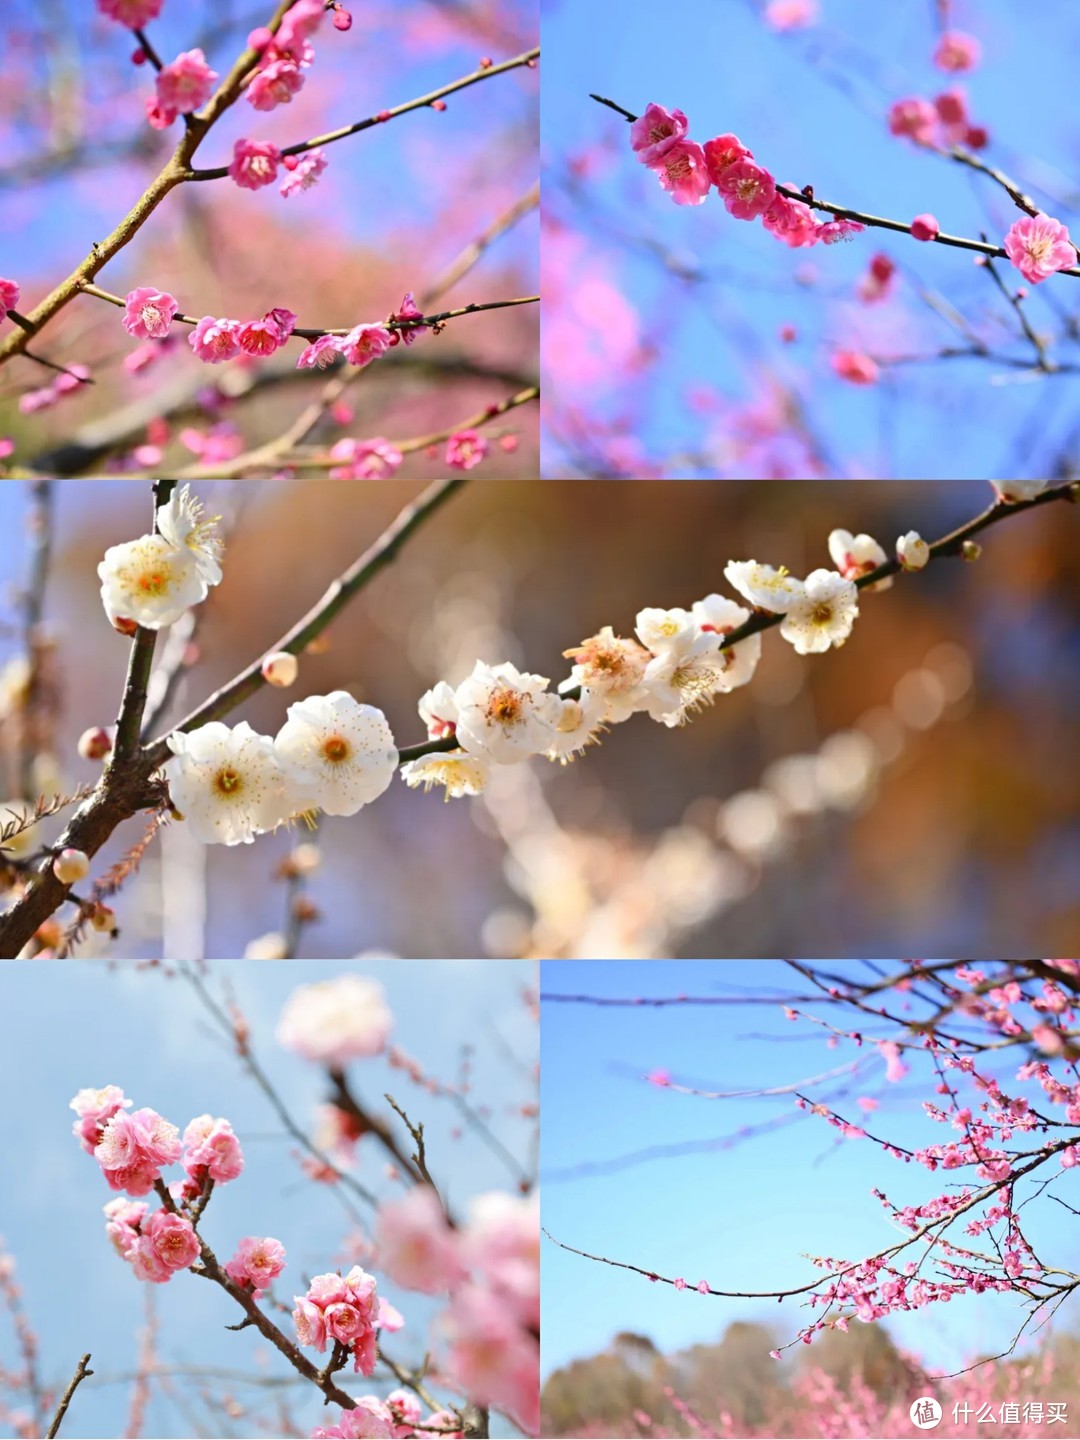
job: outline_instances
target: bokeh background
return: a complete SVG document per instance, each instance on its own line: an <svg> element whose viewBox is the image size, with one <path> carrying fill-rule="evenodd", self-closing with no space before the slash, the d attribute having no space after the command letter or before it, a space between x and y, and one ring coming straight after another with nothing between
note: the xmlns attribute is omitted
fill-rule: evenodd
<svg viewBox="0 0 1080 1440"><path fill-rule="evenodd" d="M566 768L540 760L503 768L483 799L445 802L399 783L355 817L325 820L317 837L323 864L306 889L320 916L304 929L302 956L349 957L372 949L409 956L627 956L1071 954L1080 931L1080 759L1074 737L1080 686L1080 515L1059 502L1008 519L986 532L979 562L944 561L864 599L849 643L821 657L800 657L775 633L766 634L756 680L673 731L637 715ZM569 670L560 654L606 624L627 635L643 605L683 605L725 586L725 561L752 557L802 573L830 563L825 540L834 526L873 533L887 547L912 527L934 539L976 515L993 499L989 484L978 482L472 483L456 494L331 626L323 652L306 656L292 691L265 690L231 715L274 734L293 699L342 687L383 709L401 746L424 738L415 704L440 677L457 684L478 660L508 660L558 682ZM196 612L195 657L169 713L175 722L279 638L419 490L415 484L245 483L198 486L211 512L225 514L230 530L223 582ZM146 532L152 507L148 482L66 482L55 486L56 548L45 612L56 646L49 670L57 708L52 771L64 785L92 781L97 767L77 758L77 736L116 717L129 646L106 623L95 569L106 547ZM281 929L288 900L273 872L293 841L283 834L231 849L195 845L180 824L168 826L117 900L121 956L242 955L255 938ZM0 488L1 570L8 620L27 566L25 488ZM13 793L17 722L10 698L1 738L5 792ZM124 825L95 863L95 875L144 833L140 817ZM18 630L3 634L4 657L18 657Z"/></svg>
<svg viewBox="0 0 1080 1440"><path fill-rule="evenodd" d="M423 109L327 147L328 168L312 190L284 199L274 186L250 193L227 179L178 187L97 280L115 294L149 283L176 295L184 312L249 318L284 305L314 327L383 319L398 307L406 289L420 296L438 281L465 248L536 184L539 72L520 68L448 97L444 114ZM5 219L3 274L21 281L23 314L47 294L125 214L170 155L180 130L154 131L142 107L152 88L149 68L130 65L131 35L83 0L10 0L0 22L0 128L5 152L0 177ZM37 348L51 360L89 365L96 383L33 416L19 414L18 396L51 380L50 373L21 358L6 366L0 382L0 434L15 439L15 462L70 474L132 468L162 473L141 447L160 449L165 474L199 459L184 435L209 437L217 459L277 437L322 390L327 376L295 371L296 344L244 371L234 362L212 367L193 359L184 326L177 346L140 376L127 377L121 362L138 347L122 330L120 310L84 297L50 323ZM214 128L196 157L202 168L227 164L241 135L286 146L415 98L473 71L482 56L507 60L538 42L532 0L378 0L356 6L347 34L324 22L304 89L288 104L262 114L241 99ZM473 316L407 349L402 346L350 384L342 398L353 418L324 419L310 439L325 446L344 435L405 439L441 431L535 381L539 322L535 305ZM167 4L148 32L164 59L200 44L213 68L224 76L253 26L263 23L274 7L233 0ZM529 209L437 303L437 309L537 293L538 222ZM527 406L510 417L521 442L514 456L495 448L489 464L497 475L536 474L536 418ZM422 452L407 459L404 474L428 475L433 463Z"/></svg>
<svg viewBox="0 0 1080 1440"><path fill-rule="evenodd" d="M165 1286L142 1285L110 1247L101 1208L112 1197L96 1163L72 1137L69 1101L79 1088L119 1084L138 1107L149 1105L181 1128L202 1113L229 1118L245 1152L244 1174L215 1192L204 1223L207 1240L224 1263L244 1234L275 1236L287 1249L286 1269L274 1288L278 1300L303 1292L303 1278L347 1265L372 1213L355 1196L309 1180L300 1168L301 1153L189 983L160 969L64 963L50 974L32 963L0 966L0 1008L22 1019L10 1028L0 1059L4 1091L24 1097L8 1114L8 1160L0 1169L0 1233L15 1264L27 1320L38 1337L41 1383L63 1389L80 1355L91 1350L94 1376L82 1383L64 1426L75 1436L125 1435L148 1317L155 1326L155 1363L164 1373L152 1382L143 1433L161 1437L304 1434L336 1417L255 1331L229 1332L237 1307L216 1287L181 1273ZM395 1019L391 1041L420 1063L425 1074L452 1086L460 1083L464 1050L470 1048L473 1106L488 1114L489 1129L526 1171L532 1163L535 1124L520 1113L535 1097L536 1026L524 993L536 981L531 966L459 961L423 963L371 959L348 969L381 982ZM464 1212L469 1198L492 1189L514 1190L518 1179L445 1097L433 1096L380 1056L348 1067L349 1082L360 1101L401 1130L382 1097L387 1090L424 1129L430 1165L450 1203ZM217 1004L231 997L250 1024L253 1053L298 1125L311 1135L318 1106L330 1097L324 1071L278 1045L273 1034L283 1004L295 987L345 974L344 966L284 963L269 970L240 962L219 962L202 979ZM400 1291L382 1276L381 1285L409 1322L387 1351L405 1365L422 1360L439 1305L427 1297ZM395 1195L382 1151L367 1139L358 1146L355 1178L383 1199ZM20 1363L6 1312L0 1319L0 1365L14 1372ZM350 1375L345 1388L359 1395L393 1388ZM493 1418L492 1435L517 1434L504 1419ZM359 1223L340 1202L347 1195Z"/></svg>
<svg viewBox="0 0 1080 1440"><path fill-rule="evenodd" d="M664 1384L702 1416L705 1435L916 1435L906 1419L900 1429L856 1428L863 1404L858 1375L876 1397L911 1396L912 1375L949 1373L1009 1349L1026 1314L1019 1295L966 1296L787 1348L778 1364L768 1351L789 1344L815 1314L796 1298L777 1301L701 1296L693 1288L699 1280L730 1291L781 1291L814 1279L810 1255L862 1259L899 1238L871 1188L883 1189L895 1205L919 1204L942 1192L941 1177L891 1159L867 1141L845 1141L822 1121L796 1110L790 1086L857 1119L856 1095L879 1101L866 1129L898 1145L915 1149L943 1138L922 1110L937 1077L914 1056L907 1079L886 1084L884 1062L872 1046L830 1048L826 1031L784 1018L780 1000L808 993L807 983L778 960L655 963L551 962L542 965L542 1149L543 1225L557 1241L688 1281L685 1291L573 1255L546 1241L542 1253L542 1365L547 1434L686 1435L699 1430L673 1411ZM1049 1328L1031 1327L1015 1356L1056 1355L1058 1364L1023 1380L1020 1400L1067 1402L1069 1422L1056 1433L1074 1434L1080 1411L1076 1363L1080 1350L1080 1308L1074 1295L1062 1305ZM1026 1230L1044 1263L1075 1271L1080 1264L1069 1172L1058 1171L1053 1189L1064 1205L1037 1198L1024 1211ZM833 1378L849 1403L819 1430L801 1385L816 1366ZM553 999L581 995L606 998L707 997L712 1005L602 1007ZM928 1392L959 1399L980 1383L988 1401L995 1395L985 1369ZM774 1092L712 1099L653 1086L646 1076L665 1071L673 1083L713 1092ZM944 1434L1010 1433L972 1417ZM867 962L836 962L826 968L857 980ZM870 1018L862 1028L870 1039L894 1029ZM991 1071L1012 1076L1022 1056L1013 1056ZM897 974L906 962L880 961L876 973ZM1007 1357L995 1378L1003 1386L1012 1360ZM831 1018L811 1002L802 1012ZM635 1407L653 1420L635 1424Z"/></svg>
<svg viewBox="0 0 1080 1440"><path fill-rule="evenodd" d="M732 220L714 191L701 207L675 205L630 151L627 122L588 98L593 91L638 114L650 100L687 112L692 140L734 131L780 182L813 186L819 198L905 223L931 211L945 232L998 242L1019 212L994 181L887 133L888 106L901 97L965 88L973 119L990 132L983 159L1002 168L1077 236L1079 128L1072 98L1071 58L1080 43L1080 10L1068 0L1047 0L1036 11L992 0L866 6L861 0L816 0L816 23L780 32L767 22L765 0L685 0L674 23L615 0L548 0L543 9L546 85L544 112L545 416L544 473L555 476L1041 476L1075 468L1077 375L1032 372L1033 351L1004 298L971 253L871 229L845 244L793 251L755 224ZM1023 308L1036 332L1058 338L1051 353L1075 367L1080 282L1060 276L1033 288ZM969 75L947 75L931 66L931 55L944 20L982 42L983 64ZM834 376L828 358L837 349L863 350L884 363L880 384L860 388ZM856 284L880 250L899 267L892 298L874 306L859 302ZM974 333L996 357L936 359L943 347L965 347ZM1012 290L1024 281L1006 260L998 273Z"/></svg>

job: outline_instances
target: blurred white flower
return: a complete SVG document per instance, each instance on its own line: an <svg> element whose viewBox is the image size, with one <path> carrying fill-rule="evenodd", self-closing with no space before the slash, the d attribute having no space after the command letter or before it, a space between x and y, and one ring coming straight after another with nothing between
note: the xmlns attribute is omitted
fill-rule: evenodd
<svg viewBox="0 0 1080 1440"><path fill-rule="evenodd" d="M312 1061L340 1069L352 1060L379 1055L384 1049L393 1024L393 1015L386 1003L383 986L374 980L354 975L344 975L335 979L305 985L295 989L285 1002L276 1031L278 1043Z"/></svg>
<svg viewBox="0 0 1080 1440"><path fill-rule="evenodd" d="M445 786L445 799L481 794L490 775L490 763L482 756L458 750L448 753L434 753L406 763L401 770L401 777L410 788L422 786L427 792L437 785Z"/></svg>
<svg viewBox="0 0 1080 1440"><path fill-rule="evenodd" d="M1049 483L1047 479L1035 480L1017 480L995 480L990 482L993 486L1001 500L1008 502L1024 501L1033 499L1043 492Z"/></svg>

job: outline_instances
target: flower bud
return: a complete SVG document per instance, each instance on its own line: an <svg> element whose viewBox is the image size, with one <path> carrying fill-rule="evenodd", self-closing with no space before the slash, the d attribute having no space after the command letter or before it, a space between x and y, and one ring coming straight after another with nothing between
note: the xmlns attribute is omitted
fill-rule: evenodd
<svg viewBox="0 0 1080 1440"><path fill-rule="evenodd" d="M88 760L101 760L111 752L113 743L112 739L107 730L99 726L90 728L83 732L76 747L81 757Z"/></svg>
<svg viewBox="0 0 1080 1440"><path fill-rule="evenodd" d="M981 556L982 548L979 544L970 540L963 542L962 553L962 558L968 562L974 562Z"/></svg>
<svg viewBox="0 0 1080 1440"><path fill-rule="evenodd" d="M905 570L920 570L928 563L930 556L929 544L915 531L911 531L897 539L897 557Z"/></svg>
<svg viewBox="0 0 1080 1440"><path fill-rule="evenodd" d="M95 931L113 934L117 931L115 911L107 905L96 904L90 916L90 924Z"/></svg>
<svg viewBox="0 0 1080 1440"><path fill-rule="evenodd" d="M85 878L90 869L90 860L84 851L67 847L54 858L52 868L55 876L63 885L72 885Z"/></svg>
<svg viewBox="0 0 1080 1440"><path fill-rule="evenodd" d="M265 657L261 668L264 679L270 684L282 688L290 686L295 682L298 674L298 660L291 652L279 651Z"/></svg>

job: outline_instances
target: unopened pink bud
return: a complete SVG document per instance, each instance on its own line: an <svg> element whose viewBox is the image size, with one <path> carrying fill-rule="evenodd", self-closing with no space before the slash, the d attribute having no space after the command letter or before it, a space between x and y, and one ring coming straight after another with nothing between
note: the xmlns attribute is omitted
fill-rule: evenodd
<svg viewBox="0 0 1080 1440"><path fill-rule="evenodd" d="M940 232L940 226L935 216L929 213L921 213L912 220L910 227L911 235L917 240L926 242L934 240Z"/></svg>
<svg viewBox="0 0 1080 1440"><path fill-rule="evenodd" d="M90 861L85 852L72 848L66 848L54 858L52 867L54 875L64 885L74 884L86 877L90 869Z"/></svg>
<svg viewBox="0 0 1080 1440"><path fill-rule="evenodd" d="M80 736L77 746L78 753L83 758L89 760L100 760L110 753L112 746L112 740L107 730L99 726L89 728Z"/></svg>
<svg viewBox="0 0 1080 1440"><path fill-rule="evenodd" d="M282 688L290 686L295 682L298 674L298 660L292 653L283 651L270 654L263 660L261 669L264 679L270 684Z"/></svg>

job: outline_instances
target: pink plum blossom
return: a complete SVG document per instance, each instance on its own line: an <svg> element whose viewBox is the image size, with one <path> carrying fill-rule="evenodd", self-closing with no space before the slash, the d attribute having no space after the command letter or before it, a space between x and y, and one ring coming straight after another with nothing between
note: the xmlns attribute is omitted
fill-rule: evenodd
<svg viewBox="0 0 1080 1440"><path fill-rule="evenodd" d="M168 333L173 319L179 308L178 303L172 295L158 291L152 287L139 287L129 292L125 299L125 311L123 326L129 334L138 339L163 339Z"/></svg>
<svg viewBox="0 0 1080 1440"><path fill-rule="evenodd" d="M201 48L196 48L181 54L173 61L163 67L156 77L156 88L159 103L163 110L172 110L182 114L196 111L209 99L219 75L209 67Z"/></svg>
<svg viewBox="0 0 1080 1440"><path fill-rule="evenodd" d="M947 31L941 35L932 57L936 67L947 72L964 72L974 69L980 63L982 51L980 43L976 37L960 31Z"/></svg>
<svg viewBox="0 0 1080 1440"><path fill-rule="evenodd" d="M693 142L681 140L665 151L651 167L656 174L660 184L677 204L701 204L707 196L711 182L704 152L701 146Z"/></svg>
<svg viewBox="0 0 1080 1440"><path fill-rule="evenodd" d="M20 297L20 285L13 280L0 278L0 319L4 319L9 312L17 308Z"/></svg>
<svg viewBox="0 0 1080 1440"><path fill-rule="evenodd" d="M808 205L801 201L793 200L778 192L761 219L765 229L792 248L808 247L817 244L819 228Z"/></svg>
<svg viewBox="0 0 1080 1440"><path fill-rule="evenodd" d="M921 213L912 220L910 230L914 239L925 242L934 240L940 232L940 226L935 216L929 213Z"/></svg>
<svg viewBox="0 0 1080 1440"><path fill-rule="evenodd" d="M82 1088L69 1104L79 1118L73 1126L73 1133L87 1154L93 1155L96 1147L100 1142L105 1125L119 1110L130 1108L133 1102L125 1097L120 1087L109 1085L99 1089Z"/></svg>
<svg viewBox="0 0 1080 1440"><path fill-rule="evenodd" d="M281 156L279 148L270 142L261 142L244 139L235 141L233 158L228 168L229 176L241 187L254 190L273 183L277 177Z"/></svg>
<svg viewBox="0 0 1080 1440"><path fill-rule="evenodd" d="M921 97L907 97L893 103L888 114L888 129L895 136L906 136L920 144L927 144L932 141L939 114L933 104Z"/></svg>
<svg viewBox="0 0 1080 1440"><path fill-rule="evenodd" d="M239 1242L235 1253L225 1267L226 1272L236 1285L251 1288L256 1299L261 1298L271 1281L281 1273L285 1265L286 1253L280 1242L272 1238L245 1237Z"/></svg>
<svg viewBox="0 0 1080 1440"><path fill-rule="evenodd" d="M422 1421L423 1411L418 1398L405 1388L399 1388L388 1393L385 1398L385 1403L391 1414L395 1440L405 1440L414 1435L414 1427Z"/></svg>
<svg viewBox="0 0 1080 1440"><path fill-rule="evenodd" d="M174 123L178 113L175 109L163 106L156 92L153 96L145 97L145 111L148 122L154 129L166 129Z"/></svg>
<svg viewBox="0 0 1080 1440"><path fill-rule="evenodd" d="M190 1221L180 1215L161 1208L142 1224L139 1248L148 1247L161 1267L170 1273L190 1267L199 1256L200 1248L199 1240Z"/></svg>
<svg viewBox="0 0 1080 1440"><path fill-rule="evenodd" d="M304 77L298 64L293 59L280 59L274 61L255 74L247 89L247 98L256 110L265 111L290 102L303 86Z"/></svg>
<svg viewBox="0 0 1080 1440"><path fill-rule="evenodd" d="M317 181L328 165L328 161L322 149L318 148L301 157L285 156L282 163L288 172L282 181L279 194L287 198L292 195L310 189Z"/></svg>
<svg viewBox="0 0 1080 1440"><path fill-rule="evenodd" d="M688 126L687 116L679 108L669 113L664 107L651 102L640 117L632 122L630 129L631 146L640 161L647 166L655 167L665 154L686 137Z"/></svg>
<svg viewBox="0 0 1080 1440"><path fill-rule="evenodd" d="M401 320L418 319L422 317L422 311L416 304L412 291L406 293L397 312L393 316L393 320ZM394 338L399 340L408 346L414 343L422 335L424 327L413 325L395 331Z"/></svg>
<svg viewBox="0 0 1080 1440"><path fill-rule="evenodd" d="M860 385L870 385L876 383L880 375L879 367L873 359L861 352L850 350L838 350L831 355L830 362L834 373L839 377L853 384Z"/></svg>
<svg viewBox="0 0 1080 1440"><path fill-rule="evenodd" d="M769 0L763 12L765 21L773 30L780 32L809 27L817 23L820 17L819 0Z"/></svg>
<svg viewBox="0 0 1080 1440"><path fill-rule="evenodd" d="M366 440L344 437L331 448L330 457L340 463L329 471L330 478L350 480L390 478L403 461L403 454L392 443L382 437Z"/></svg>
<svg viewBox="0 0 1080 1440"><path fill-rule="evenodd" d="M106 1123L94 1153L111 1188L138 1195L147 1193L159 1177L161 1167L178 1159L182 1148L177 1129L151 1109L142 1109L130 1114L118 1109Z"/></svg>
<svg viewBox="0 0 1080 1440"><path fill-rule="evenodd" d="M297 368L326 368L334 364L341 355L341 337L327 334L318 337L303 349L297 359Z"/></svg>
<svg viewBox="0 0 1080 1440"><path fill-rule="evenodd" d="M379 1209L376 1234L380 1266L392 1280L406 1289L433 1295L447 1290L464 1277L465 1272L459 1258L457 1237L449 1225L438 1197L430 1186L420 1185L413 1188L401 1199L385 1203Z"/></svg>
<svg viewBox="0 0 1080 1440"><path fill-rule="evenodd" d="M733 134L726 133L705 142L702 148L706 158L706 164L711 180L719 188L723 172L740 160L753 158L749 149Z"/></svg>
<svg viewBox="0 0 1080 1440"><path fill-rule="evenodd" d="M99 12L131 29L141 29L151 20L157 18L161 11L163 0L96 0Z"/></svg>
<svg viewBox="0 0 1080 1440"><path fill-rule="evenodd" d="M299 1344L323 1351L328 1340L338 1341L352 1350L355 1371L368 1375L372 1373L377 1357L376 1332L380 1327L399 1328L400 1316L376 1295L376 1279L357 1265L345 1276L329 1274L314 1277L305 1296L295 1298L293 1316Z"/></svg>
<svg viewBox="0 0 1080 1440"><path fill-rule="evenodd" d="M486 457L489 448L487 440L474 429L466 429L455 432L447 441L445 456L446 464L452 468L468 471L474 468Z"/></svg>
<svg viewBox="0 0 1080 1440"><path fill-rule="evenodd" d="M131 1201L119 1195L104 1206L104 1213L107 1217L106 1232L115 1249L124 1258L129 1258L139 1240L139 1227L148 1212L149 1207L146 1203Z"/></svg>
<svg viewBox="0 0 1080 1440"><path fill-rule="evenodd" d="M539 1391L538 1348L535 1338L521 1329L501 1299L492 1292L467 1285L457 1292L443 1319L450 1342L446 1362L446 1373L476 1404L489 1405L509 1413L528 1434L539 1432Z"/></svg>
<svg viewBox="0 0 1080 1440"><path fill-rule="evenodd" d="M198 359L208 363L216 364L233 358L241 352L239 339L240 323L230 319L205 316L198 323L187 339Z"/></svg>
<svg viewBox="0 0 1080 1440"><path fill-rule="evenodd" d="M226 1182L236 1178L242 1173L244 1162L241 1147L228 1121L204 1115L192 1120L184 1130L181 1162L191 1179L201 1186L206 1175L215 1182Z"/></svg>
<svg viewBox="0 0 1080 1440"><path fill-rule="evenodd" d="M1013 224L1005 236L1003 244L1010 260L1031 284L1039 283L1057 271L1074 266L1077 261L1077 253L1069 238L1068 228L1061 222L1041 212L1034 216L1024 216Z"/></svg>
<svg viewBox="0 0 1080 1440"><path fill-rule="evenodd" d="M339 340L341 352L348 363L360 367L365 366L386 353L390 346L390 335L384 325L371 323L361 323Z"/></svg>
<svg viewBox="0 0 1080 1440"><path fill-rule="evenodd" d="M759 217L769 208L776 196L775 181L768 171L747 157L742 157L723 168L716 183L726 208L731 215L738 219L751 220Z"/></svg>

